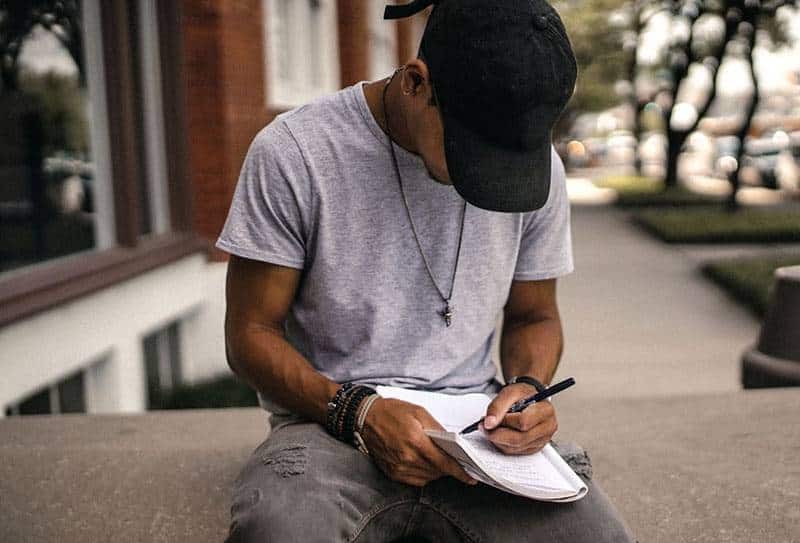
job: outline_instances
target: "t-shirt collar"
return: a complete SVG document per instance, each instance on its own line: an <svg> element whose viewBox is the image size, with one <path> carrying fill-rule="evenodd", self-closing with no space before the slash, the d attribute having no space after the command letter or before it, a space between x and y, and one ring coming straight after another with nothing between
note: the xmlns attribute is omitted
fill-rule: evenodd
<svg viewBox="0 0 800 543"><path fill-rule="evenodd" d="M364 91L364 86L368 81L361 81L351 86L351 94L353 98L357 109L372 133L387 150L389 149L389 138L377 122L369 108ZM413 167L421 168L427 172L422 157L405 149L396 143L392 142L399 162L405 163Z"/></svg>

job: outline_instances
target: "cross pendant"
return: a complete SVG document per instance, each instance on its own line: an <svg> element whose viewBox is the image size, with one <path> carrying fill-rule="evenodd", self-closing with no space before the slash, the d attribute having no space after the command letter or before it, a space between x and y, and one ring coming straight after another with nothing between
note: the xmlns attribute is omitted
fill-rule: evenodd
<svg viewBox="0 0 800 543"><path fill-rule="evenodd" d="M449 303L450 302L446 302L446 306L444 310L440 315L444 318L445 322L448 327L451 325L452 315L453 317L452 309Z"/></svg>

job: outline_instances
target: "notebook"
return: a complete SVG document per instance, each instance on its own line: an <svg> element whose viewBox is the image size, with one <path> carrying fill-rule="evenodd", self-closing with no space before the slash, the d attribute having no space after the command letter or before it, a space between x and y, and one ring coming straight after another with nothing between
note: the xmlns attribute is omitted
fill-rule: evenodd
<svg viewBox="0 0 800 543"><path fill-rule="evenodd" d="M484 416L492 398L484 393L453 395L378 385L377 390L382 397L397 399L422 406L446 429L425 431L437 445L457 460L472 477L484 483L510 493L542 501L559 502L569 502L581 499L588 491L587 486L560 456L549 443L540 451L531 455L507 455L499 451L480 430L464 435L459 434L460 430Z"/></svg>

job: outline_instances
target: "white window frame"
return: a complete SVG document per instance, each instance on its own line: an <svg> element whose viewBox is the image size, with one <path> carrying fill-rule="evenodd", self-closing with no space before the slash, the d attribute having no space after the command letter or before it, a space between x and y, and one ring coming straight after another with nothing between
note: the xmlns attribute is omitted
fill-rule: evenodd
<svg viewBox="0 0 800 543"><path fill-rule="evenodd" d="M89 156L93 171L93 188L94 212L93 223L95 244L91 251L101 251L117 246L113 173L112 165L103 41L102 15L100 0L85 0L80 3L84 46L87 94L88 98L87 113L90 148ZM169 200L168 192L164 119L163 114L161 69L158 33L157 0L142 0L137 3L140 32L141 65L143 100L148 106L144 112L144 134L146 163L144 167L149 195L152 234L162 234L170 231ZM51 259L28 267L47 263L57 259Z"/></svg>
<svg viewBox="0 0 800 543"><path fill-rule="evenodd" d="M163 111L161 54L156 0L141 0L136 4L138 19L141 81L133 83L141 86L143 103L147 105L143 112L143 134L145 162L142 172L146 177L151 225L151 236L166 233L171 229L167 175L166 143ZM89 106L91 157L94 167L95 227L96 251L116 247L116 238L114 214L114 192L106 93L100 0L83 0L82 6Z"/></svg>
<svg viewBox="0 0 800 543"><path fill-rule="evenodd" d="M266 88L266 102L269 109L288 109L308 102L320 96L336 91L340 86L337 10L335 0L262 0L264 32ZM281 73L282 63L289 63L289 73ZM312 2L318 3L317 12L313 11ZM282 35L288 43L281 43ZM288 16L288 22L281 19Z"/></svg>
<svg viewBox="0 0 800 543"><path fill-rule="evenodd" d="M86 75L89 101L89 109L90 155L94 170L93 181L95 250L102 250L116 246L116 238L113 173L111 163L111 152L104 61L100 0L85 0L81 3L84 38Z"/></svg>
<svg viewBox="0 0 800 543"><path fill-rule="evenodd" d="M149 194L151 225L151 233L155 235L166 233L170 230L169 200L167 185L167 167L162 90L162 68L160 58L160 39L156 0L140 0L137 4L139 21L139 44L141 61L142 95L145 106L143 113L144 117L143 128L144 133L146 186Z"/></svg>
<svg viewBox="0 0 800 543"><path fill-rule="evenodd" d="M369 54L369 67L370 79L375 80L389 76L398 67L398 54L397 23L393 21L383 19L384 3L371 0L367 0L368 11L367 9L369 36L368 50Z"/></svg>
<svg viewBox="0 0 800 543"><path fill-rule="evenodd" d="M424 13L418 14L412 18L412 24L411 26L412 30L411 34L412 48L412 54L416 56L418 53L427 23L428 15Z"/></svg>

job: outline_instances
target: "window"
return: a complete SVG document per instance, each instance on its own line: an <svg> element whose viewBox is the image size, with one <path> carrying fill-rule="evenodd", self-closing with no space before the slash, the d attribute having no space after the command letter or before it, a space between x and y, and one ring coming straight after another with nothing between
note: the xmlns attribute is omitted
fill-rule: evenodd
<svg viewBox="0 0 800 543"><path fill-rule="evenodd" d="M422 39L428 19L428 12L423 12L413 16L411 23L411 44L412 52L415 57L418 54Z"/></svg>
<svg viewBox="0 0 800 543"><path fill-rule="evenodd" d="M131 51L135 79L137 83L134 94L137 108L141 113L137 118L138 124L137 129L141 136L141 147L139 151L139 158L144 167L142 172L145 182L138 184L141 214L140 227L140 235L149 235L167 232L170 226L166 180L166 166L164 124L161 88L162 82L162 71L160 59L159 34L156 0L141 0L131 4L130 16L133 47Z"/></svg>
<svg viewBox="0 0 800 543"><path fill-rule="evenodd" d="M263 0L265 22L268 107L281 109L293 107L338 89L339 79L336 4L335 0Z"/></svg>
<svg viewBox="0 0 800 543"><path fill-rule="evenodd" d="M370 70L370 78L374 80L383 78L391 74L398 65L397 36L397 27L395 21L388 21L383 19L384 2L368 2Z"/></svg>
<svg viewBox="0 0 800 543"><path fill-rule="evenodd" d="M143 341L144 361L147 386L147 403L148 409L157 409L163 407L166 394L182 382L181 359L179 329L179 324L176 322L147 336Z"/></svg>
<svg viewBox="0 0 800 543"><path fill-rule="evenodd" d="M108 183L107 172L98 171L94 162L90 124L92 105L88 86L93 77L85 52L88 43L84 30L84 15L78 2L53 3L39 13L29 2L4 3L0 11L0 54L3 60L0 93L0 161L0 272L68 254L96 248L98 229L108 228L111 224L99 224L93 187L99 183Z"/></svg>
<svg viewBox="0 0 800 543"><path fill-rule="evenodd" d="M186 167L188 138L185 133L182 2L73 0L53 3L0 2L0 325L5 325L205 249L208 244L192 232L191 193Z"/></svg>
<svg viewBox="0 0 800 543"><path fill-rule="evenodd" d="M11 405L7 406L5 410L6 416L38 414L86 413L85 398L86 394L85 387L85 372L82 370Z"/></svg>
<svg viewBox="0 0 800 543"><path fill-rule="evenodd" d="M110 248L119 244L118 221L127 214L112 176L125 166L112 163L112 139L107 98L108 92L103 19L112 8L102 8L98 0L38 4L26 2L3 3L0 9L0 195L0 273L86 251ZM142 165L137 188L138 195L135 234L141 236L164 233L170 229L167 192L158 23L156 0L125 3L133 47L127 51L131 58L136 138L134 161Z"/></svg>

